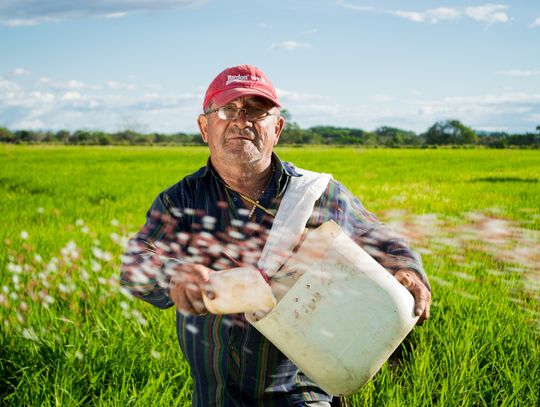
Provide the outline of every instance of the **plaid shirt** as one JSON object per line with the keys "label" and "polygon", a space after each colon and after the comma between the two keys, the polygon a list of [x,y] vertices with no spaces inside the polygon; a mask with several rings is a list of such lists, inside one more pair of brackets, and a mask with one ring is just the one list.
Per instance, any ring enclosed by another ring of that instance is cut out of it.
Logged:
{"label": "plaid shirt", "polygon": [[[246,265],[256,265],[274,219],[259,208],[255,212],[255,219],[250,222],[240,196],[224,186],[224,182],[212,167],[209,160],[207,166],[188,176],[159,195],[148,212],[146,224],[138,234],[130,240],[121,273],[121,284],[138,297],[160,308],[167,308],[174,305],[168,295],[168,264],[176,262],[194,262],[217,270]],[[331,397],[310,380],[286,357],[240,315],[222,315],[186,316],[176,312],[177,334],[181,349],[190,366],[194,385],[192,402],[194,406],[284,406],[297,405],[307,401],[330,401]],[[419,257],[373,215],[364,209],[361,203],[338,182],[331,180],[325,191],[316,203],[307,227],[314,228],[329,220],[333,220],[341,226],[345,232],[368,252],[391,273],[404,268],[416,270],[429,288]],[[283,162],[274,154],[272,158],[275,170],[260,200],[262,206],[276,212],[290,178],[299,176],[292,164]],[[224,257],[224,250],[230,255]]]}

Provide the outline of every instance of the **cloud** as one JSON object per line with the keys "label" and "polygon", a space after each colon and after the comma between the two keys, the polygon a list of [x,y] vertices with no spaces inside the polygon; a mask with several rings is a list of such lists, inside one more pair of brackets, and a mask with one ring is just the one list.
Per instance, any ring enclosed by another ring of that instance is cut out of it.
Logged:
{"label": "cloud", "polygon": [[529,70],[525,70],[511,69],[513,70],[501,71],[500,74],[509,76],[520,77],[528,77],[540,75],[540,71]]}
{"label": "cloud", "polygon": [[26,76],[31,74],[31,72],[23,68],[16,68],[9,74],[12,76]]}
{"label": "cloud", "polygon": [[300,35],[306,35],[315,34],[319,31],[318,30],[317,28],[314,28],[300,32]]}
{"label": "cloud", "polygon": [[270,47],[270,49],[282,49],[290,51],[295,49],[302,48],[312,48],[311,44],[307,43],[303,43],[289,40],[290,41],[285,41],[277,43],[273,43]]}
{"label": "cloud", "polygon": [[[341,0],[337,0],[337,4],[346,8],[362,12],[374,12],[388,14],[414,22],[419,23],[430,23],[434,24],[444,21],[450,21],[465,18],[469,18],[475,21],[485,23],[489,25],[497,23],[505,23],[510,20],[508,14],[504,11],[509,7],[502,4],[492,4],[490,3],[475,7],[469,7],[462,9],[447,7],[442,7],[420,11],[404,10],[388,9],[354,5]],[[540,17],[537,21],[540,26]]]}
{"label": "cloud", "polygon": [[509,21],[509,16],[502,10],[506,10],[509,6],[498,4],[484,4],[486,5],[475,7],[467,7],[465,10],[465,14],[469,17],[476,21],[480,22],[484,22],[488,24],[501,23],[505,23]]}
{"label": "cloud", "polygon": [[135,89],[135,86],[131,84],[124,84],[114,81],[108,81],[107,80],[106,85],[109,89],[116,90],[131,90]]}
{"label": "cloud", "polygon": [[535,21],[528,26],[530,28],[539,27],[540,25],[540,17],[537,17]]}
{"label": "cloud", "polygon": [[[515,132],[530,131],[535,129],[531,125],[531,119],[540,115],[540,93],[532,93],[504,92],[496,94],[445,97],[429,99],[419,99],[417,96],[408,100],[402,99],[396,100],[391,103],[374,103],[370,100],[349,104],[332,103],[328,98],[321,97],[320,101],[301,100],[288,102],[286,107],[292,116],[292,120],[299,123],[301,127],[307,127],[319,125],[329,125],[361,128],[367,130],[372,130],[383,125],[393,126],[405,129],[410,129],[419,133],[424,131],[436,121],[455,118],[476,129],[483,129],[489,126],[497,130]],[[289,93],[294,94],[294,90]]]}
{"label": "cloud", "polygon": [[458,10],[451,8],[442,7],[435,9],[431,9],[424,12],[399,11],[389,11],[389,15],[390,14],[407,19],[414,22],[423,22],[436,23],[440,21],[449,20],[453,20],[458,18],[462,15]]}
{"label": "cloud", "polygon": [[289,103],[315,103],[319,102],[325,98],[320,95],[315,95],[311,93],[306,93],[298,92],[279,88],[275,88],[277,93],[280,101],[282,105]]}
{"label": "cloud", "polygon": [[[171,133],[181,131],[197,132],[196,120],[202,101],[202,95],[198,93],[169,94],[165,91],[150,94],[137,91],[136,87],[111,81],[102,86],[91,85],[79,80],[60,81],[46,77],[32,82],[17,82],[15,78],[0,78],[0,126],[16,129],[65,129],[72,130],[87,128],[115,131],[125,127],[126,117],[134,117],[141,126],[156,131]],[[146,87],[141,85],[142,90]]]}
{"label": "cloud", "polygon": [[387,103],[391,102],[396,100],[397,99],[393,96],[382,94],[379,94],[372,96],[372,100],[376,102]]}
{"label": "cloud", "polygon": [[56,81],[48,77],[40,77],[36,82],[36,86],[44,87],[50,90],[92,90],[96,91],[101,89],[103,86],[90,84],[78,80]]}
{"label": "cloud", "polygon": [[370,6],[361,6],[355,5],[348,3],[343,0],[337,0],[336,3],[341,6],[347,8],[359,11],[374,11],[375,9],[374,7]]}
{"label": "cloud", "polygon": [[[126,127],[126,117],[131,124],[136,123],[139,129],[168,133],[181,132],[197,132],[196,117],[200,112],[204,89],[198,90],[194,84],[192,90],[179,94],[164,88],[158,91],[150,91],[143,83],[132,89],[113,89],[105,84],[101,86],[93,86],[79,80],[60,81],[55,78],[43,77],[35,81],[28,81],[25,77],[0,77],[0,125],[13,129],[61,129],[74,130],[86,128],[116,131]],[[456,118],[474,128],[491,128],[507,131],[534,131],[536,124],[531,121],[540,116],[540,93],[528,92],[505,92],[488,94],[432,98],[422,97],[416,92],[412,95],[404,95],[398,99],[382,94],[345,103],[336,103],[326,95],[306,93],[290,89],[277,88],[282,105],[292,114],[292,120],[304,127],[319,125],[330,125],[360,128],[370,130],[386,125],[422,132],[438,120]]]}
{"label": "cloud", "polygon": [[131,13],[140,12],[148,12],[172,9],[190,6],[196,6],[204,4],[208,0],[100,0],[86,1],[52,0],[45,1],[33,0],[2,0],[0,4],[0,24],[11,27],[28,26],[62,21],[63,20],[86,17],[120,18]]}

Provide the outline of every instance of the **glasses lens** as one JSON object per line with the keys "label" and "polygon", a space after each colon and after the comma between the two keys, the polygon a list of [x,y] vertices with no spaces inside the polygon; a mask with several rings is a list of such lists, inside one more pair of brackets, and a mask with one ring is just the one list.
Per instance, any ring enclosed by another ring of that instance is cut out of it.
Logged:
{"label": "glasses lens", "polygon": [[253,121],[254,120],[260,120],[266,117],[267,113],[266,110],[254,107],[249,107],[247,108],[246,109],[246,116],[247,120]]}
{"label": "glasses lens", "polygon": [[230,120],[235,119],[238,115],[238,113],[239,109],[235,106],[224,106],[218,110],[218,115],[221,119],[226,120]]}
{"label": "glasses lens", "polygon": [[255,121],[264,119],[268,114],[266,110],[255,107],[239,108],[233,105],[221,107],[218,111],[218,117],[224,120],[232,120],[237,119],[241,110],[245,111],[246,119],[249,121]]}

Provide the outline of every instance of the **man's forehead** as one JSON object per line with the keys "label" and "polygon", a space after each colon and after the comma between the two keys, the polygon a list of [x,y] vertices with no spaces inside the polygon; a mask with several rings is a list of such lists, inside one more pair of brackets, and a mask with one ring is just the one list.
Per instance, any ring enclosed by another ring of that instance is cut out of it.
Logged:
{"label": "man's forehead", "polygon": [[275,105],[270,101],[269,100],[259,96],[242,96],[227,103],[224,105],[229,105],[233,104],[238,106],[243,105],[261,105],[270,107]]}

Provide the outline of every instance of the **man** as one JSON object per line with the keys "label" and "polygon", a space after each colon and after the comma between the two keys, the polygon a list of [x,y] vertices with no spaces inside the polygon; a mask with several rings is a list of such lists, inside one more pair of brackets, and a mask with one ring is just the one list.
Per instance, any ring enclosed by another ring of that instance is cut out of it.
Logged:
{"label": "man", "polygon": [[[292,164],[283,162],[272,152],[285,125],[276,91],[266,76],[257,67],[242,65],[223,70],[209,85],[198,122],[203,141],[209,145],[210,157],[206,166],[185,178],[159,195],[148,212],[146,225],[130,242],[122,269],[121,281],[132,293],[158,307],[165,308],[175,305],[177,310],[177,333],[181,348],[191,368],[194,385],[192,403],[197,406],[329,406],[332,398],[315,384],[240,315],[215,315],[207,313],[202,297],[204,290],[211,297],[217,295],[206,284],[210,272],[247,265],[256,266],[278,208],[292,178],[302,176]],[[338,223],[352,239],[364,248],[414,295],[419,322],[428,318],[431,300],[430,289],[419,258],[385,226],[363,208],[360,202],[337,181],[331,180],[316,203],[306,226],[313,229],[330,219]]]}

